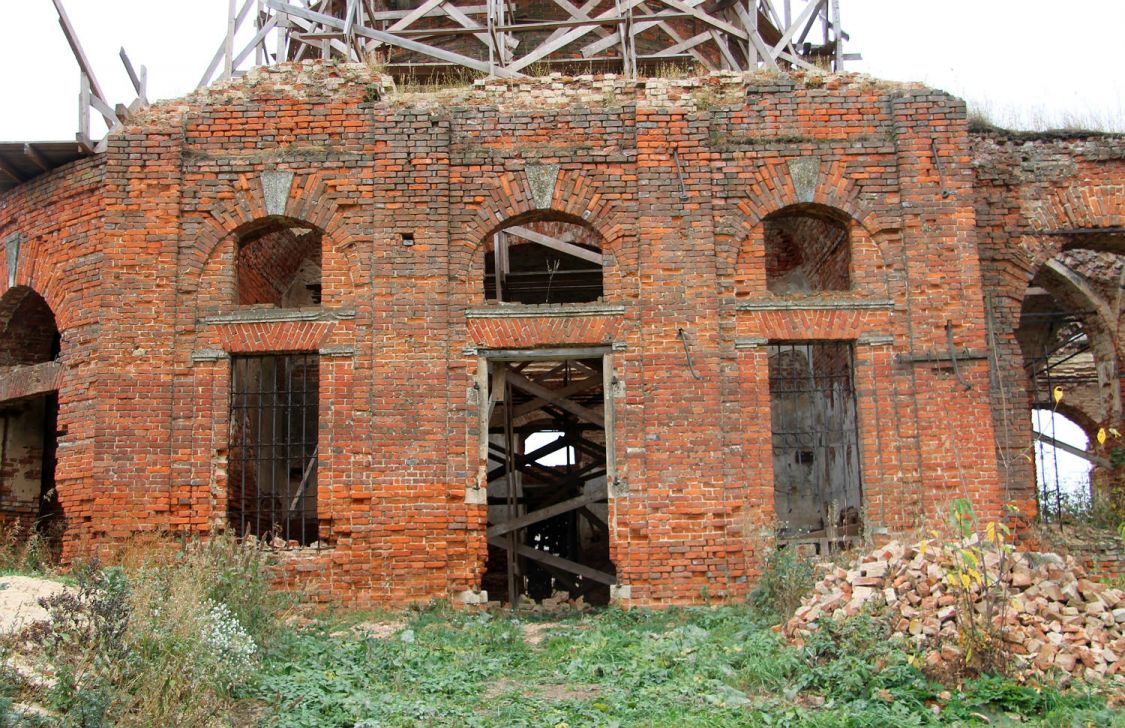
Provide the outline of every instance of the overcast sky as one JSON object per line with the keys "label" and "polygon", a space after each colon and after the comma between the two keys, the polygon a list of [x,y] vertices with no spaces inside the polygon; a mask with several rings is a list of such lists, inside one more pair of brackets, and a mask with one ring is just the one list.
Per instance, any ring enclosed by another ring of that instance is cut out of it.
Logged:
{"label": "overcast sky", "polygon": [[[922,81],[965,97],[1008,126],[1091,124],[1125,130],[1125,74],[1121,70],[1119,37],[1125,26],[1125,3],[1121,0],[922,0],[840,0],[843,24],[851,36],[850,49],[865,57],[848,68],[891,79]],[[135,64],[148,65],[151,98],[178,97],[194,88],[222,39],[228,0],[65,0],[66,7],[96,74],[112,102],[127,102],[133,95],[116,51],[123,45]],[[59,27],[51,0],[0,0],[5,7],[5,34],[0,46],[0,100],[0,140],[59,140],[73,138],[77,125],[78,70]]]}

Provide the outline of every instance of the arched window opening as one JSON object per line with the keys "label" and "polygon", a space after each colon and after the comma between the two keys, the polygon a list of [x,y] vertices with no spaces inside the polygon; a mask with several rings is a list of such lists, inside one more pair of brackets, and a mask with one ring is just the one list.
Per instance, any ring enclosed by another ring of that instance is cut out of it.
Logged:
{"label": "arched window opening", "polygon": [[287,219],[268,219],[261,224],[252,226],[238,236],[237,265],[237,296],[239,305],[269,305],[281,308],[296,308],[319,305],[321,301],[322,231],[310,225]]}
{"label": "arched window opening", "polygon": [[[34,530],[44,539],[50,553],[55,559],[60,555],[65,521],[63,510],[57,495],[55,477],[58,448],[58,391],[35,388],[16,393],[15,398],[0,403],[0,524],[17,523],[29,533]],[[8,291],[0,301],[0,319],[4,323],[0,340],[0,369],[39,367],[56,367],[61,351],[61,338],[53,311],[39,294],[27,287],[16,287]],[[26,378],[30,380],[50,380],[49,376]]]}
{"label": "arched window opening", "polygon": [[849,290],[851,257],[849,227],[841,217],[825,208],[809,206],[797,206],[784,209],[766,218],[764,226],[767,287],[772,294],[783,295]]}
{"label": "arched window opening", "polygon": [[487,244],[485,258],[485,299],[528,304],[561,304],[599,301],[603,294],[603,259],[600,236],[587,226],[561,221],[538,221],[507,227],[493,234]]}

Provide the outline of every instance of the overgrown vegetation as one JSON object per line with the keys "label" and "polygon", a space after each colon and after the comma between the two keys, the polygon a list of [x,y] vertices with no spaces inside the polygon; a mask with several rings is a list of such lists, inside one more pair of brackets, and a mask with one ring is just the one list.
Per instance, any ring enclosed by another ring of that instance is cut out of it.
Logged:
{"label": "overgrown vegetation", "polygon": [[231,724],[241,709],[236,693],[256,675],[263,646],[275,636],[285,602],[270,585],[265,552],[225,536],[205,542],[192,541],[177,549],[152,549],[146,557],[126,568],[89,563],[75,570],[76,588],[39,601],[51,617],[8,639],[7,652],[27,668],[19,675],[10,671],[0,675],[0,694],[48,709],[48,714],[20,714],[23,723],[71,726],[133,725],[142,726],[195,726]]}
{"label": "overgrown vegetation", "polygon": [[[230,538],[132,554],[121,566],[87,565],[75,572],[76,590],[46,601],[54,621],[20,637],[36,649],[13,655],[26,662],[38,656],[39,681],[0,669],[0,726],[209,725],[317,726],[899,726],[997,723],[1042,725],[1125,726],[1125,717],[1106,702],[1112,691],[1096,686],[1059,690],[1049,684],[1025,685],[991,674],[944,685],[925,674],[909,640],[893,634],[887,621],[874,613],[839,622],[828,621],[800,646],[789,645],[772,627],[807,589],[813,575],[811,564],[790,550],[774,554],[750,604],[709,608],[516,614],[453,609],[443,604],[364,620],[363,615],[322,617],[299,627],[284,622],[287,604],[270,585],[267,554]],[[26,704],[36,703],[50,712],[29,713]]]}

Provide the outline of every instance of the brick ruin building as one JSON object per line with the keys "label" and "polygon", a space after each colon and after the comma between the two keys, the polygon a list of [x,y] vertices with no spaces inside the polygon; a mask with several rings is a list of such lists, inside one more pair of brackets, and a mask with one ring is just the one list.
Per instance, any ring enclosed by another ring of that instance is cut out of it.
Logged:
{"label": "brick ruin building", "polygon": [[917,527],[963,496],[989,517],[1013,503],[1027,517],[1037,509],[1029,411],[1047,396],[1026,366],[1066,355],[1075,377],[1059,407],[1089,431],[1121,422],[1120,295],[1125,234],[1125,138],[1103,135],[1025,135],[969,130],[963,102],[941,92],[850,75],[723,73],[690,79],[599,76],[492,79],[455,89],[403,90],[361,64],[307,63],[267,68],[136,114],[110,136],[104,154],[72,155],[62,147],[0,148],[8,177],[0,194],[0,393],[3,435],[0,506],[3,518],[65,523],[61,544],[68,559],[143,533],[207,533],[229,528],[276,545],[286,573],[324,601],[397,604],[437,597],[472,601],[560,589],[630,605],[669,604],[743,597],[776,540],[822,549]]}

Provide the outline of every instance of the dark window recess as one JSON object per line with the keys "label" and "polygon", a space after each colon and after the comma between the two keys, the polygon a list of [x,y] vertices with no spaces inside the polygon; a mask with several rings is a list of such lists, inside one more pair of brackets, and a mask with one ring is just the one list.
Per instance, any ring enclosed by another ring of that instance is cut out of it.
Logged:
{"label": "dark window recess", "polygon": [[860,535],[862,499],[852,345],[846,342],[778,343],[769,346],[769,380],[776,517],[782,542],[809,544],[819,553],[831,552]]}
{"label": "dark window recess", "polygon": [[270,305],[281,308],[294,308],[319,305],[321,300],[322,232],[318,229],[283,218],[266,218],[243,229],[238,236],[237,265],[237,304],[242,305]]}
{"label": "dark window recess", "polygon": [[596,302],[603,296],[603,262],[600,237],[591,229],[572,223],[544,221],[511,226],[494,234],[488,244],[485,260],[485,296],[487,300],[532,304]]}
{"label": "dark window recess", "polygon": [[232,379],[228,505],[229,524],[241,535],[252,535],[278,545],[318,545],[320,539],[317,508],[318,407],[319,393],[319,357],[314,354],[236,356],[232,361]]}
{"label": "dark window recess", "polygon": [[851,258],[849,228],[842,215],[833,210],[816,206],[795,206],[781,210],[767,218],[764,223],[767,288],[772,294],[783,295],[849,290]]}

